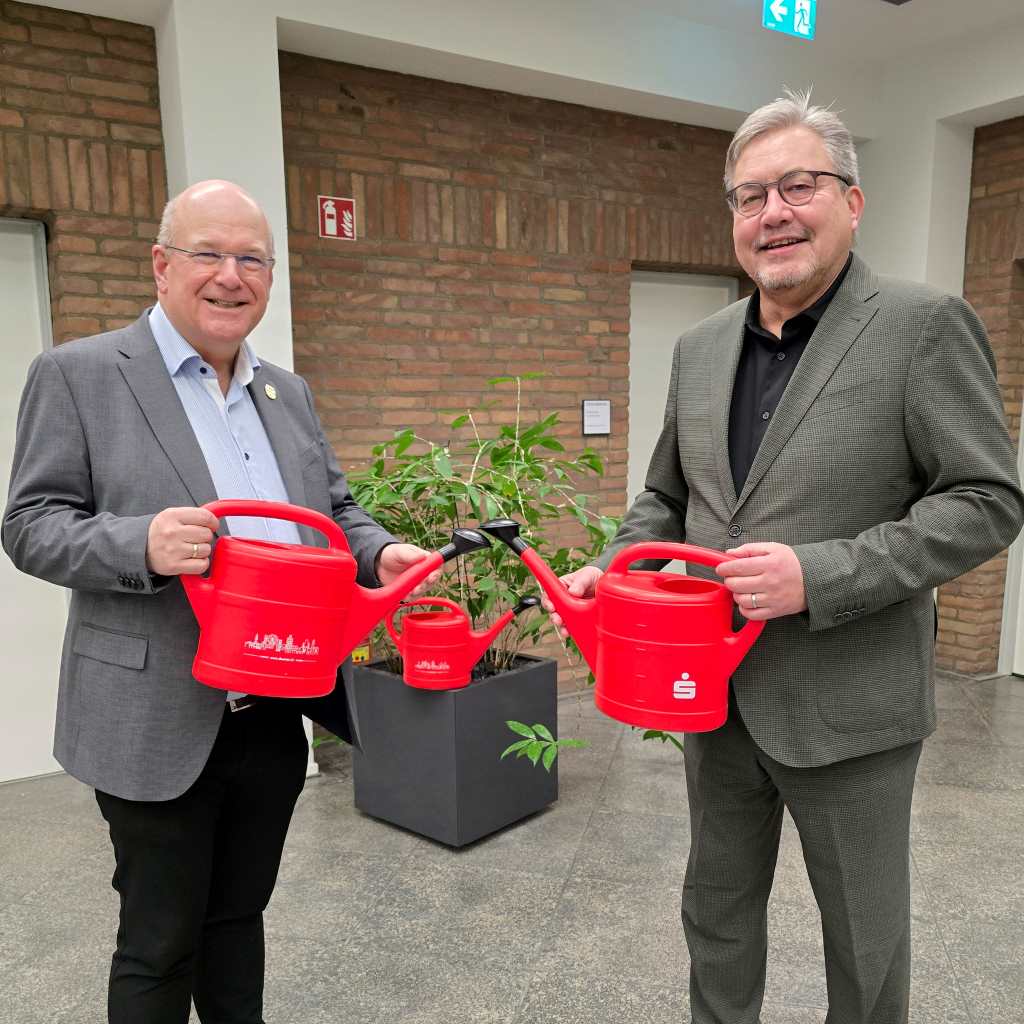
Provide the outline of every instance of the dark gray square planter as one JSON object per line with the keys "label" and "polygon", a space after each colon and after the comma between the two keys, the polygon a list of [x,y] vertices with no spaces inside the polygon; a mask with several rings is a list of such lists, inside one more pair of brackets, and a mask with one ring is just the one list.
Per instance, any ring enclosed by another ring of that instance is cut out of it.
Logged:
{"label": "dark gray square planter", "polygon": [[505,725],[506,720],[546,724],[557,738],[557,665],[552,659],[521,657],[517,668],[451,691],[426,691],[407,686],[402,679],[377,665],[356,666],[352,691],[352,717],[358,745],[353,748],[354,806],[368,814],[452,846],[461,847],[535,812],[557,799],[557,758],[549,772],[513,755],[501,760],[500,753],[517,738]]}

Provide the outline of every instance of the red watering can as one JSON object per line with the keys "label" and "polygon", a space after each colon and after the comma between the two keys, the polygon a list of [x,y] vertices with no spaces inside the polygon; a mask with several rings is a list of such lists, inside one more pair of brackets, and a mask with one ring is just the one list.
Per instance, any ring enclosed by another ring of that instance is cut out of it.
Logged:
{"label": "red watering can", "polygon": [[311,697],[325,695],[334,688],[338,666],[367,633],[417,585],[446,560],[489,545],[487,539],[473,530],[456,530],[452,543],[407,569],[398,579],[376,590],[356,584],[357,565],[341,528],[331,519],[315,511],[284,503],[249,500],[218,500],[204,506],[216,516],[253,516],[282,519],[309,526],[327,537],[329,548],[225,536],[217,540],[208,577],[187,574],[180,577],[201,629],[193,670],[194,678],[214,688],[275,697]]}
{"label": "red watering can", "polygon": [[398,608],[391,612],[385,620],[386,627],[403,658],[403,678],[408,685],[422,689],[446,690],[464,687],[469,683],[471,671],[500,632],[519,612],[539,604],[536,597],[523,597],[513,609],[506,612],[486,631],[472,631],[467,613],[456,603],[445,598],[425,597],[406,602],[404,606],[425,605],[441,607],[448,610],[436,612],[411,612],[404,615],[401,633],[395,629],[394,618]]}
{"label": "red watering can", "polygon": [[608,716],[634,726],[677,732],[707,732],[724,724],[728,711],[728,680],[763,629],[764,621],[750,621],[738,632],[732,632],[733,597],[727,587],[711,580],[672,573],[629,570],[631,563],[643,559],[678,559],[714,567],[729,559],[724,553],[683,543],[653,542],[633,544],[618,552],[597,583],[593,599],[573,598],[537,553],[519,537],[519,525],[510,520],[495,520],[481,525],[482,530],[505,542],[518,554],[542,586],[596,677],[595,705]]}

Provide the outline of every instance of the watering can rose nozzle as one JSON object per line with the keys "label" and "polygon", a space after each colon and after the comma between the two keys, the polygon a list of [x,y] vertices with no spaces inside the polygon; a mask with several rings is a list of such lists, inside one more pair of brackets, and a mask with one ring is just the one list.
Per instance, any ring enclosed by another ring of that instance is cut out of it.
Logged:
{"label": "watering can rose nozzle", "polygon": [[529,546],[520,538],[520,525],[511,519],[503,518],[494,519],[480,525],[480,529],[510,547],[517,555],[521,555]]}
{"label": "watering can rose nozzle", "polygon": [[490,547],[490,542],[488,538],[475,529],[459,528],[453,531],[451,542],[438,550],[444,562],[457,557]]}
{"label": "watering can rose nozzle", "polygon": [[540,605],[540,598],[531,595],[521,597],[518,602],[512,610],[514,615],[518,615],[524,611]]}

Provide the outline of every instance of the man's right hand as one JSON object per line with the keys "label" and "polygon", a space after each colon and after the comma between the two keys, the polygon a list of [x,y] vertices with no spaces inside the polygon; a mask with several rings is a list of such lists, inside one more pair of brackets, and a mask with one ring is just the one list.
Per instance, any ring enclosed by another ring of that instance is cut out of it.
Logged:
{"label": "man's right hand", "polygon": [[218,529],[219,521],[208,509],[193,507],[167,508],[156,515],[150,523],[147,542],[146,561],[150,572],[162,576],[203,573],[208,569],[214,530]]}
{"label": "man's right hand", "polygon": [[[602,570],[592,566],[587,566],[559,578],[571,597],[584,598],[593,598],[597,582],[603,574]],[[549,613],[551,622],[557,627],[562,637],[568,637],[569,633],[564,627],[562,617],[555,612],[554,606],[546,595],[542,595],[541,602],[544,609]]]}

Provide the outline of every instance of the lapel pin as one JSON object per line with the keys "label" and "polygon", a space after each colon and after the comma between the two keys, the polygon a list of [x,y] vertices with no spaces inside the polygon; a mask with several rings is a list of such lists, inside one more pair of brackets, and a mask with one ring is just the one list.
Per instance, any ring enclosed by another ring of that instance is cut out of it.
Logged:
{"label": "lapel pin", "polygon": [[267,382],[264,389],[266,394],[269,399],[274,400],[277,398],[277,392],[275,387],[271,384]]}

